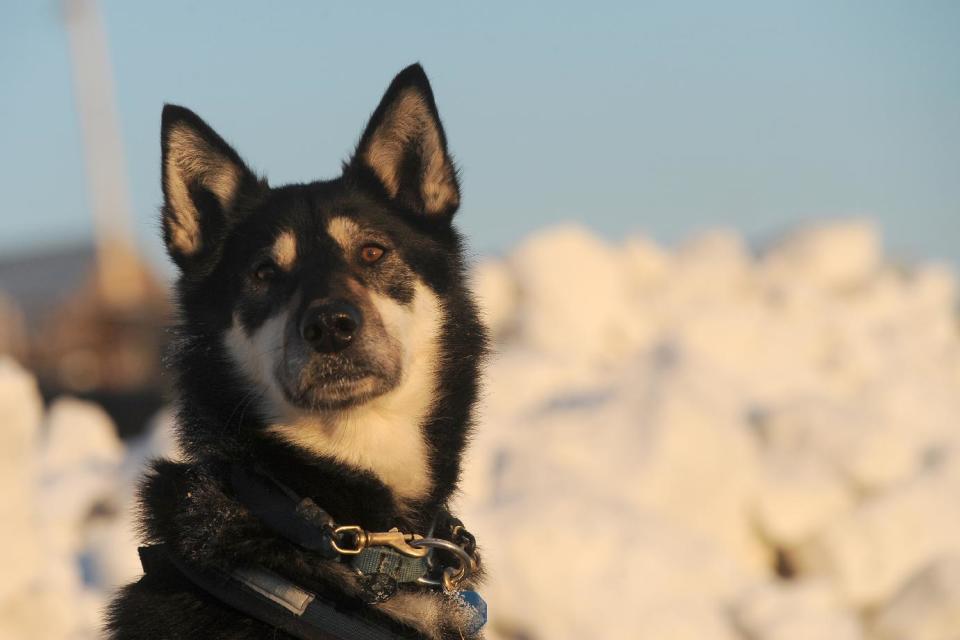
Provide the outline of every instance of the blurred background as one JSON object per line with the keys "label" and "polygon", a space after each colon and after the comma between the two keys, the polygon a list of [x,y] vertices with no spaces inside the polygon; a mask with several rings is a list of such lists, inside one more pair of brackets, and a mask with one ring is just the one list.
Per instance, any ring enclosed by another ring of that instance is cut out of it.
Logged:
{"label": "blurred background", "polygon": [[335,176],[393,74],[419,60],[430,76],[451,147],[461,167],[465,199],[457,220],[472,245],[473,282],[496,340],[494,359],[458,510],[486,548],[493,638],[655,638],[659,640],[956,640],[960,635],[960,342],[956,280],[960,250],[960,6],[951,1],[551,3],[456,4],[187,2],[142,3],[68,0],[0,4],[0,194],[0,567],[0,638],[93,638],[111,590],[140,574],[130,509],[137,476],[149,455],[177,455],[170,431],[168,375],[160,365],[172,312],[168,294],[173,271],[164,259],[156,219],[160,203],[159,116],[163,102],[181,103],[200,114],[275,184]]}

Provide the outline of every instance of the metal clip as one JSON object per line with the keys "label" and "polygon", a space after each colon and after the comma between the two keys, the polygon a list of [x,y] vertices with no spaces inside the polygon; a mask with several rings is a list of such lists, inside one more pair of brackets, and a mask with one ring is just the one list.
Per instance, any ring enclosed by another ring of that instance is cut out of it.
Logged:
{"label": "metal clip", "polygon": [[[417,548],[408,544],[423,539],[420,535],[401,532],[395,528],[385,532],[369,532],[356,525],[339,526],[335,529],[331,544],[338,553],[345,555],[356,555],[362,552],[366,547],[383,546],[388,546],[409,557],[421,558],[429,553],[429,548]],[[344,547],[339,544],[348,535],[353,537],[353,546]]]}

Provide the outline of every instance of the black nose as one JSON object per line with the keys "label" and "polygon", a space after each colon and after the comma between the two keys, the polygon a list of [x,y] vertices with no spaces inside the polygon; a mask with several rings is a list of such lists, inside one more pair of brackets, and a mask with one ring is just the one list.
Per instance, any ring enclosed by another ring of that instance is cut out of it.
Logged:
{"label": "black nose", "polygon": [[337,301],[310,307],[303,316],[300,329],[303,339],[311,345],[317,352],[330,353],[341,351],[351,343],[358,332],[361,324],[361,315],[358,309],[351,304],[341,301]]}

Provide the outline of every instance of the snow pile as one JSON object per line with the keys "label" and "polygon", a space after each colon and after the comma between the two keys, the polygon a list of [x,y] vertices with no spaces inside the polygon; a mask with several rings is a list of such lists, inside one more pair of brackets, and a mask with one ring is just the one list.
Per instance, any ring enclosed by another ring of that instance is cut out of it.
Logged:
{"label": "snow pile", "polygon": [[792,235],[757,257],[732,233],[711,233],[669,252],[640,237],[610,247],[577,226],[549,230],[530,239],[504,260],[485,263],[476,271],[476,286],[496,336],[498,355],[489,369],[486,403],[460,503],[464,518],[485,545],[493,626],[502,637],[793,640],[956,639],[960,633],[960,353],[955,276],[939,266],[900,268],[884,261],[878,235],[869,223],[850,221],[811,227]]}
{"label": "snow pile", "polygon": [[[955,275],[940,266],[900,268],[885,261],[876,232],[868,223],[844,222],[808,228],[755,257],[734,233],[711,233],[670,252],[639,236],[611,247],[578,227],[561,227],[535,235],[503,260],[484,262],[475,271],[475,285],[496,338],[482,413],[466,472],[458,511],[484,547],[493,638],[633,638],[671,640],[956,640],[960,635],[960,352]],[[31,378],[8,361],[0,362],[0,542],[0,638],[93,638],[109,589],[139,575],[131,522],[132,484],[147,456],[173,451],[169,416],[160,416],[144,440],[123,448],[102,411],[80,402],[61,399],[44,415]]]}
{"label": "snow pile", "polygon": [[143,442],[124,448],[109,417],[96,405],[67,398],[57,400],[44,415],[42,403],[33,378],[10,359],[0,357],[0,488],[0,564],[4,578],[0,582],[0,638],[48,640],[100,638],[103,609],[110,592],[140,573],[132,511],[134,480],[141,472],[145,457],[173,451],[169,419],[158,419]]}

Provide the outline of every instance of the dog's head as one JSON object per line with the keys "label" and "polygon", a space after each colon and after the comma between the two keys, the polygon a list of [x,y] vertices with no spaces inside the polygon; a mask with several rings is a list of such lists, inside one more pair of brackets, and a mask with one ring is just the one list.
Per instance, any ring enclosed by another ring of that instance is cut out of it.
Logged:
{"label": "dog's head", "polygon": [[[425,488],[402,478],[404,465],[422,463],[434,443],[424,442],[422,426],[440,395],[458,344],[469,342],[461,332],[473,332],[478,356],[484,339],[462,282],[460,243],[450,221],[460,202],[458,182],[428,80],[416,64],[398,74],[368,123],[353,158],[344,165],[343,175],[333,180],[272,188],[255,176],[226,142],[192,112],[172,105],[164,109],[162,128],[164,209],[162,221],[167,250],[181,271],[178,289],[185,331],[195,343],[189,368],[213,379],[195,381],[225,395],[224,408],[259,415],[267,429],[311,450],[372,472],[414,497]],[[401,455],[404,448],[419,450],[419,461]],[[240,402],[233,387],[243,387]]]}

